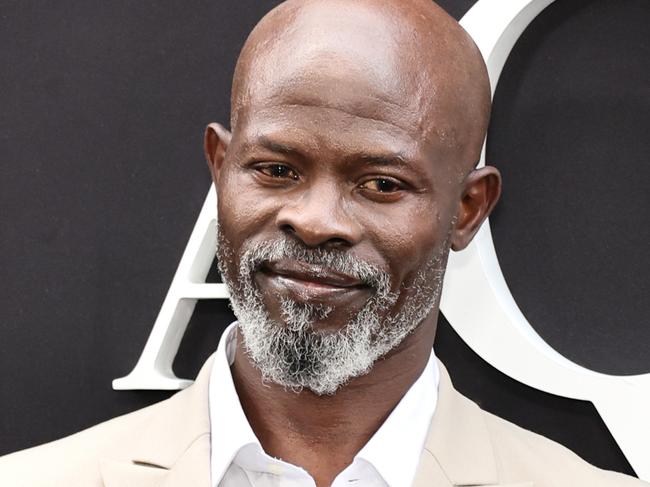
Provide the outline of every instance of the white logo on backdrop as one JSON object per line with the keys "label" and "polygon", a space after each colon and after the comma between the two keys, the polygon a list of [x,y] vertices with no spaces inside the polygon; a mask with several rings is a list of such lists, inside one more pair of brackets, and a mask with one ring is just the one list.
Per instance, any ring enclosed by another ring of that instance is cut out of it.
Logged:
{"label": "white logo on backdrop", "polygon": [[[520,310],[508,288],[498,262],[488,221],[465,251],[451,254],[443,288],[441,310],[450,323],[468,345],[487,362],[514,379],[540,390],[565,397],[592,401],[633,468],[642,479],[650,479],[650,375],[615,376],[594,372],[570,361],[551,348],[534,330]],[[213,186],[208,194],[152,331],[137,364],[130,374],[113,382],[114,389],[179,389],[188,386],[192,381],[176,377],[172,370],[172,364],[198,299],[228,299],[227,290],[223,284],[206,284],[205,280],[213,261],[215,247],[216,193]],[[515,43],[530,22],[554,0],[479,0],[460,22],[474,38],[486,61],[494,93],[502,68]],[[464,297],[469,294],[473,296],[472,305],[468,307]],[[484,163],[484,150],[480,165]]]}

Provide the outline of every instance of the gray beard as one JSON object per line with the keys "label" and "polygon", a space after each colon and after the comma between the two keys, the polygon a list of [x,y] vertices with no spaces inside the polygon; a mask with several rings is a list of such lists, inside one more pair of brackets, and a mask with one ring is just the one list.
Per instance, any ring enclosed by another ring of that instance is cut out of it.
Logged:
{"label": "gray beard", "polygon": [[[401,291],[390,292],[390,275],[373,265],[341,251],[309,248],[289,239],[244,245],[237,278],[231,276],[225,263],[232,260],[234,255],[231,246],[218,230],[217,256],[220,271],[230,294],[231,305],[236,316],[247,354],[261,373],[263,380],[277,384],[296,392],[306,388],[318,395],[331,395],[351,379],[368,373],[377,360],[398,346],[429,314],[437,304],[442,286],[446,245],[442,245],[419,272],[409,288],[413,292],[405,297],[400,310],[393,316],[386,312],[398,301]],[[314,329],[315,323],[326,319],[332,310],[325,306],[301,302],[282,297],[280,301],[283,324],[271,319],[253,277],[263,263],[280,259],[300,261],[354,277],[374,289],[374,293],[357,313],[337,332]]]}

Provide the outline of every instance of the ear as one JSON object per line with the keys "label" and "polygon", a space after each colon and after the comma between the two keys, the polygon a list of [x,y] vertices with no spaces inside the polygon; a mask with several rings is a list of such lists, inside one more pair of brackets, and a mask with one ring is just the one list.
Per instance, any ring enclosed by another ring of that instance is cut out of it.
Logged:
{"label": "ear", "polygon": [[497,202],[501,193],[501,175],[495,167],[487,166],[471,171],[465,179],[463,191],[456,216],[457,221],[452,234],[451,249],[456,250],[462,250],[469,244],[485,219],[489,216]]}
{"label": "ear", "polygon": [[225,158],[226,152],[231,140],[231,133],[218,123],[211,123],[206,127],[204,139],[204,153],[212,175],[213,181],[216,183]]}

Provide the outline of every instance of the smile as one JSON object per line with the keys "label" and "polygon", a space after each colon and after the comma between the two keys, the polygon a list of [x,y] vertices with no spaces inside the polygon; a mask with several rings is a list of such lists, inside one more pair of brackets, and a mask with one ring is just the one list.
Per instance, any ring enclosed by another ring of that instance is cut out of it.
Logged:
{"label": "smile", "polygon": [[319,266],[314,266],[299,262],[288,262],[284,261],[265,265],[261,268],[258,275],[262,285],[275,294],[290,294],[302,301],[328,302],[348,298],[358,297],[369,294],[370,288],[360,280],[354,277],[329,270]]}

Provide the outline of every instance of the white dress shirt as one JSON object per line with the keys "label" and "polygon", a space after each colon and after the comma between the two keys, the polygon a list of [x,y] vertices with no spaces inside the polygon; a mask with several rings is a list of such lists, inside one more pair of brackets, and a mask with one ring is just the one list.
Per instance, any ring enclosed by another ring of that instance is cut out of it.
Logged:
{"label": "white dress shirt", "polygon": [[[211,486],[219,487],[315,487],[315,481],[304,469],[267,455],[264,451],[246,419],[233,383],[230,367],[234,360],[236,345],[235,322],[225,330],[220,341],[214,361],[209,383],[209,406],[211,426]],[[352,463],[341,472],[333,482],[332,487],[404,487],[412,484],[430,423],[436,406],[439,377],[439,371],[433,350],[422,374],[407,392],[380,428],[355,457]]]}

